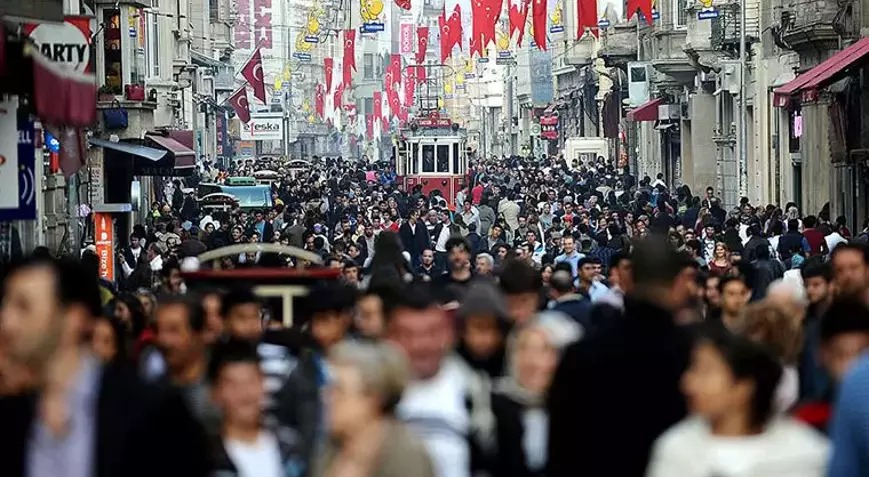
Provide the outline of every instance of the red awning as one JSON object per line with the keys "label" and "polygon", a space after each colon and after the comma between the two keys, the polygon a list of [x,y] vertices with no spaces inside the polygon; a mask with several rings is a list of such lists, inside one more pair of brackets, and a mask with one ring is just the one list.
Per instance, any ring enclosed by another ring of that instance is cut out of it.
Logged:
{"label": "red awning", "polygon": [[656,98],[650,100],[636,108],[628,112],[627,116],[627,120],[636,122],[655,121],[659,118],[658,106],[663,103],[663,98]]}
{"label": "red awning", "polygon": [[195,152],[191,149],[180,143],[173,138],[155,135],[147,135],[146,137],[162,148],[168,151],[174,156],[175,162],[175,169],[185,169],[195,167],[196,163]]}
{"label": "red awning", "polygon": [[848,47],[832,56],[823,62],[806,72],[800,75],[795,79],[774,91],[775,95],[774,106],[779,107],[784,107],[788,105],[791,96],[802,91],[817,90],[838,77],[852,66],[866,59],[869,54],[869,37],[865,37]]}

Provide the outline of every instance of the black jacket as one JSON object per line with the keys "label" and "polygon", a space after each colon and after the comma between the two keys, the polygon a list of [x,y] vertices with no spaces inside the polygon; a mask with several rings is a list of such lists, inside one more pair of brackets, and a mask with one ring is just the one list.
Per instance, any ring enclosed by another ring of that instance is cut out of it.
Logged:
{"label": "black jacket", "polygon": [[417,260],[425,249],[431,248],[431,242],[426,225],[422,222],[418,221],[413,230],[408,222],[403,222],[399,229],[399,237],[405,250],[411,255],[412,260]]}
{"label": "black jacket", "polygon": [[[106,367],[100,380],[95,427],[95,454],[94,477],[204,477],[208,475],[210,463],[207,439],[203,430],[192,416],[178,393],[147,386],[136,377],[133,371],[120,366],[112,365]],[[37,395],[30,394],[0,399],[0,458],[3,477],[25,477],[28,442],[36,415]]]}
{"label": "black jacket", "polygon": [[531,471],[528,467],[523,442],[525,431],[523,419],[524,406],[507,396],[493,392],[491,405],[496,424],[497,458],[491,460],[491,477],[543,477],[545,473]]}
{"label": "black jacket", "polygon": [[679,388],[679,381],[689,362],[691,339],[687,331],[676,326],[670,313],[650,303],[626,298],[624,316],[592,336],[574,344],[566,350],[554,378],[549,397],[550,423],[548,477],[601,476],[640,477],[644,475],[652,444],[661,433],[686,415],[686,406]]}

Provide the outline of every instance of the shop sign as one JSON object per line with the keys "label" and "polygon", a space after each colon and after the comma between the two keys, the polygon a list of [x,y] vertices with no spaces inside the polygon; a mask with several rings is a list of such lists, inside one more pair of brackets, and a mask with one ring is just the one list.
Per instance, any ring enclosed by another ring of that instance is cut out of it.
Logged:
{"label": "shop sign", "polygon": [[0,221],[23,220],[36,220],[36,193],[34,131],[34,123],[26,116],[18,118],[14,103],[10,102],[0,103],[0,138],[17,137],[17,147],[13,149],[9,148],[7,144],[16,144],[12,141],[0,141]]}
{"label": "shop sign", "polygon": [[26,24],[22,27],[24,34],[34,41],[44,56],[58,64],[79,72],[92,72],[91,39],[91,18],[83,16],[67,16],[63,23],[57,24],[50,23]]}
{"label": "shop sign", "polygon": [[99,262],[99,277],[114,282],[114,234],[112,218],[110,214],[106,213],[93,213],[95,229],[95,242],[96,252]]}
{"label": "shop sign", "polygon": [[240,134],[242,140],[252,140],[256,141],[267,140],[283,140],[283,115],[279,113],[260,113],[251,115],[251,119],[247,124],[242,126]]}

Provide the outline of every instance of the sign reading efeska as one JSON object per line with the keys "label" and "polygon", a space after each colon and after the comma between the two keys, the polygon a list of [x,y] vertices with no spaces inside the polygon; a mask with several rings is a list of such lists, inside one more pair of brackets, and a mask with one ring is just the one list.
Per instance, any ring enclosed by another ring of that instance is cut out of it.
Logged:
{"label": "sign reading efeska", "polygon": [[62,24],[47,23],[37,24],[24,24],[24,33],[37,44],[42,54],[54,62],[79,72],[91,71],[91,18],[83,16],[67,16]]}
{"label": "sign reading efeska", "polygon": [[242,125],[240,135],[242,140],[283,140],[283,117],[281,113],[253,113],[248,123]]}

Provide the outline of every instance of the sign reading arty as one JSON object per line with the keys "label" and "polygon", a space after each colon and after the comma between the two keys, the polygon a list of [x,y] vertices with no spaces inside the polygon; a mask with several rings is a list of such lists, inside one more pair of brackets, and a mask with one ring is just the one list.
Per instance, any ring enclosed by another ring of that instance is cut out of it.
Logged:
{"label": "sign reading arty", "polygon": [[50,23],[28,24],[23,25],[23,32],[38,45],[42,54],[54,62],[79,72],[89,72],[93,70],[91,52],[91,18],[84,16],[66,16],[63,23],[59,24]]}
{"label": "sign reading arty", "polygon": [[558,123],[559,121],[558,116],[553,115],[551,116],[542,116],[540,119],[540,123],[541,131],[540,136],[545,139],[552,140],[558,140]]}
{"label": "sign reading arty", "polygon": [[251,115],[251,120],[241,128],[240,135],[242,140],[252,140],[256,141],[263,140],[283,140],[283,115],[280,113],[261,113]]}
{"label": "sign reading arty", "polygon": [[93,213],[95,229],[95,245],[96,251],[99,261],[99,277],[110,281],[114,281],[114,233],[111,215],[106,213]]}

